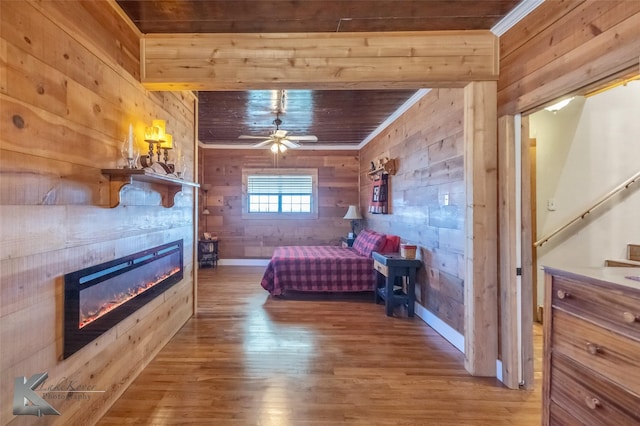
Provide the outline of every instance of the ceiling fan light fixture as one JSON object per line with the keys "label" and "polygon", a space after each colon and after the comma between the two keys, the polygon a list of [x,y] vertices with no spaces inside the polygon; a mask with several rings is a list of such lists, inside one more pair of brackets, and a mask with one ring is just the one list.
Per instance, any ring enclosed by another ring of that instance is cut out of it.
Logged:
{"label": "ceiling fan light fixture", "polygon": [[283,153],[290,148],[299,148],[301,145],[295,142],[305,141],[303,142],[317,142],[318,138],[313,135],[289,135],[289,131],[280,129],[279,127],[282,123],[279,117],[280,112],[276,112],[276,118],[272,123],[276,125],[276,129],[267,136],[241,135],[237,138],[242,139],[258,139],[269,138],[253,145],[254,148],[267,147],[275,154],[279,152]]}

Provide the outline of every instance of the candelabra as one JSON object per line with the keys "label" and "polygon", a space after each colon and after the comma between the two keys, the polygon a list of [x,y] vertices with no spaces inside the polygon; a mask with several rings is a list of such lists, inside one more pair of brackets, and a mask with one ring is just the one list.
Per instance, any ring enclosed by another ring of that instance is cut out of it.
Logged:
{"label": "candelabra", "polygon": [[[175,168],[174,164],[169,164],[168,151],[173,148],[173,142],[172,135],[165,132],[165,120],[152,120],[152,126],[145,128],[145,140],[149,145],[149,149],[148,154],[141,157],[140,161],[143,167],[151,167],[154,163],[153,159],[154,155],[154,145],[156,145],[157,164],[168,174],[174,172]],[[164,150],[164,162],[162,162],[161,157],[163,148]]]}

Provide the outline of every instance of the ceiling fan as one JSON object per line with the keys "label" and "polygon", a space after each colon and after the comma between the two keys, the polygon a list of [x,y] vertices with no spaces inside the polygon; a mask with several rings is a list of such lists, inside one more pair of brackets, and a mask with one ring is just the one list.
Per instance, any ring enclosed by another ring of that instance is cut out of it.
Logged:
{"label": "ceiling fan", "polygon": [[289,135],[288,131],[279,129],[279,127],[282,123],[282,121],[279,117],[279,112],[276,113],[276,118],[272,123],[276,125],[276,129],[267,136],[241,135],[237,138],[242,139],[266,139],[254,145],[254,148],[260,148],[269,145],[272,152],[277,153],[278,151],[283,152],[288,148],[297,148],[301,146],[298,142],[317,142],[318,138],[313,135]]}

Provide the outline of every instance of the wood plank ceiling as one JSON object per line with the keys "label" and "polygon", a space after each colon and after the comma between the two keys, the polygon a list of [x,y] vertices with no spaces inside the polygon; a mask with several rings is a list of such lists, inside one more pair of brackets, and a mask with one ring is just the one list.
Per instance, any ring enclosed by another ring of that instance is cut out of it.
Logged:
{"label": "wood plank ceiling", "polygon": [[[274,1],[258,0],[116,0],[142,33],[264,33],[421,31],[490,29],[518,4],[520,0],[395,0],[278,0]],[[355,146],[361,142],[414,94],[416,90],[285,90],[283,100],[280,128],[296,135],[316,135],[319,140],[313,147]],[[199,140],[207,146],[251,146],[253,141],[239,140],[240,135],[268,135],[275,127],[277,90],[199,92]]]}

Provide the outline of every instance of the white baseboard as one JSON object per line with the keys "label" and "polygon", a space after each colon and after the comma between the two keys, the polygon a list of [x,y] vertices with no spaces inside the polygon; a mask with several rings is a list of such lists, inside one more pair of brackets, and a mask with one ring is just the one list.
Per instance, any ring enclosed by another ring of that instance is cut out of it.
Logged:
{"label": "white baseboard", "polygon": [[225,266],[267,266],[270,259],[218,259],[218,265]]}
{"label": "white baseboard", "polygon": [[[464,336],[451,327],[428,310],[419,304],[415,302],[415,314],[419,317],[432,328],[461,352],[464,353]],[[502,382],[503,382],[502,369],[502,364],[501,360],[496,360],[496,378]]]}
{"label": "white baseboard", "polygon": [[464,353],[464,336],[458,332],[435,315],[418,303],[415,303],[415,313],[420,318],[461,352]]}

